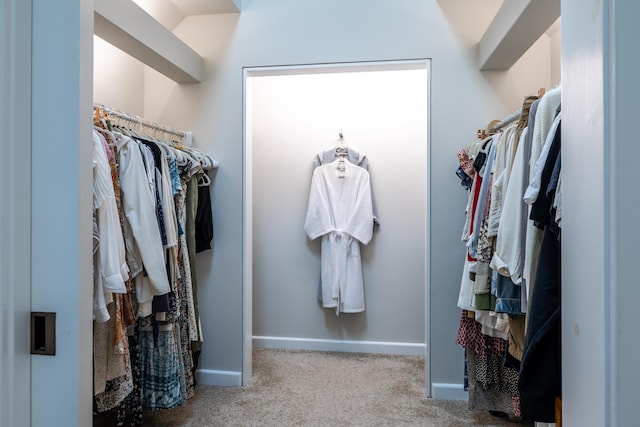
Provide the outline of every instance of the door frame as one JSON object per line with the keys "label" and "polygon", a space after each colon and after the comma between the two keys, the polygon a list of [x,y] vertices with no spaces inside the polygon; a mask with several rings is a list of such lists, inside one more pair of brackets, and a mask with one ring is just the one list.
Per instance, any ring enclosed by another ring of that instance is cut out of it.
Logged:
{"label": "door frame", "polygon": [[0,321],[0,412],[0,426],[31,425],[31,372],[30,341],[29,337],[31,302],[31,124],[31,78],[32,2],[21,0],[3,0],[1,9],[2,37],[0,52],[4,69],[0,76],[0,89],[2,102],[0,109],[0,129],[3,146],[0,162],[0,183],[4,191],[0,201],[0,263],[0,306],[2,317]]}
{"label": "door frame", "polygon": [[414,59],[412,60],[400,60],[312,64],[281,66],[243,67],[243,74],[243,298],[243,342],[242,385],[248,385],[252,375],[253,325],[253,225],[253,190],[251,185],[253,178],[253,147],[252,130],[253,124],[250,112],[252,92],[251,77],[261,75],[284,75],[299,72],[312,72],[316,69],[320,70],[341,69],[352,71],[369,71],[391,66],[397,67],[423,64],[427,72],[427,146],[426,150],[427,186],[425,227],[426,225],[424,273],[425,307],[424,311],[425,333],[425,394],[430,398],[432,393],[431,374],[431,345],[430,300],[431,288],[428,264],[431,257],[430,236],[431,182],[431,170],[430,166],[431,152],[431,59]]}

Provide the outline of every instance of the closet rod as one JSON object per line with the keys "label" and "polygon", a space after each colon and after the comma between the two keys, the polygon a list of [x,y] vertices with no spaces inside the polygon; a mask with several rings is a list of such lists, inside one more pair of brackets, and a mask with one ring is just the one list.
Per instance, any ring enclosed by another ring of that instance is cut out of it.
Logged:
{"label": "closet rod", "polygon": [[522,109],[518,109],[518,110],[512,113],[508,116],[502,120],[496,125],[493,128],[489,129],[489,133],[495,133],[497,132],[506,126],[520,119],[522,113]]}
{"label": "closet rod", "polygon": [[182,138],[187,139],[188,132],[174,129],[142,118],[141,117],[122,112],[98,103],[94,103],[93,106],[94,112],[97,110],[101,111],[107,114],[136,124],[140,126],[171,134]]}

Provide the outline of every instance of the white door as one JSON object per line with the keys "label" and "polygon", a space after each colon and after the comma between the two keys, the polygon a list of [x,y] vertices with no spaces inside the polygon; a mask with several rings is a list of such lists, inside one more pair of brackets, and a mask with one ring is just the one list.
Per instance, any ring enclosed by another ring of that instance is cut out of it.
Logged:
{"label": "white door", "polygon": [[[91,282],[91,161],[90,152],[91,130],[91,83],[93,2],[51,2],[47,0],[2,0],[0,11],[1,33],[0,60],[3,65],[0,77],[0,139],[2,146],[0,167],[0,427],[50,425],[52,418],[59,425],[91,425],[92,406],[91,353]],[[56,352],[54,356],[30,355],[31,311],[56,312]]]}

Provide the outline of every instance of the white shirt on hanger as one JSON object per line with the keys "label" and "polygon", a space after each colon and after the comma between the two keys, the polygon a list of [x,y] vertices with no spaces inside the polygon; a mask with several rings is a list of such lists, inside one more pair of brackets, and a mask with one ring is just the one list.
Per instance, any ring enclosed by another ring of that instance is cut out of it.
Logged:
{"label": "white shirt on hanger", "polygon": [[111,293],[127,293],[125,282],[129,277],[124,244],[110,168],[105,149],[103,137],[94,130],[93,135],[93,198],[99,242],[96,258],[94,281],[94,316],[97,322],[105,322],[111,318],[106,307],[111,300]]}

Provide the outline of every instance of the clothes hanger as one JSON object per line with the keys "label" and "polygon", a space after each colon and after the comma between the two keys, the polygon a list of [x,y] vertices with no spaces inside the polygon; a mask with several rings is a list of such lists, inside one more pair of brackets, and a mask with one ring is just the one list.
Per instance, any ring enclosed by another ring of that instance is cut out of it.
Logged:
{"label": "clothes hanger", "polygon": [[207,155],[205,155],[206,159],[207,159],[210,166],[210,169],[215,169],[219,167],[219,162]]}
{"label": "clothes hanger", "polygon": [[128,137],[133,138],[134,138],[131,134],[129,130],[124,126],[122,122],[123,122],[124,118],[119,115],[117,116],[116,117],[116,124],[113,126],[116,131],[121,134]]}
{"label": "clothes hanger", "polygon": [[114,134],[110,131],[107,129],[97,126],[94,125],[94,130],[103,134],[104,135],[106,140],[109,147],[115,147],[116,145],[116,138]]}
{"label": "clothes hanger", "polygon": [[344,140],[344,134],[342,128],[339,133],[339,143],[335,151],[335,156],[341,158],[345,159],[344,158],[348,157],[348,147],[345,145]]}
{"label": "clothes hanger", "polygon": [[199,163],[202,168],[206,170],[211,169],[212,165],[209,161],[210,159],[203,152],[198,149],[191,147],[182,147],[182,150],[190,154],[193,159],[198,163]]}
{"label": "clothes hanger", "polygon": [[163,150],[168,157],[175,158],[179,166],[186,166],[190,160],[194,161],[192,157],[185,154],[184,148],[180,141],[175,141],[176,134],[153,122],[153,129],[155,133],[155,138],[157,143],[162,146]]}
{"label": "clothes hanger", "polygon": [[205,172],[198,177],[198,186],[200,187],[209,186],[211,183],[210,177]]}
{"label": "clothes hanger", "polygon": [[192,156],[190,152],[184,150],[182,155],[186,158],[184,166],[188,167],[188,176],[190,177],[195,175],[203,169],[201,164],[199,160]]}
{"label": "clothes hanger", "polygon": [[335,157],[338,158],[337,163],[336,169],[338,170],[339,174],[338,178],[344,178],[344,173],[346,168],[345,161],[348,157],[348,149],[344,143],[344,134],[342,128],[339,133],[339,144],[335,151]]}
{"label": "clothes hanger", "polygon": [[185,153],[184,151],[172,146],[168,146],[169,149],[171,149],[175,156],[177,162],[179,166],[184,166],[188,164],[189,158]]}
{"label": "clothes hanger", "polygon": [[154,141],[163,153],[166,158],[170,160],[174,160],[174,158],[177,162],[178,160],[179,155],[181,158],[181,154],[179,154],[179,150],[177,150],[173,147],[167,144],[165,140],[159,139],[154,139]]}
{"label": "clothes hanger", "polygon": [[339,133],[339,144],[336,149],[336,154],[341,155],[346,155],[348,151],[347,147],[344,140],[344,134],[342,130],[342,128]]}

